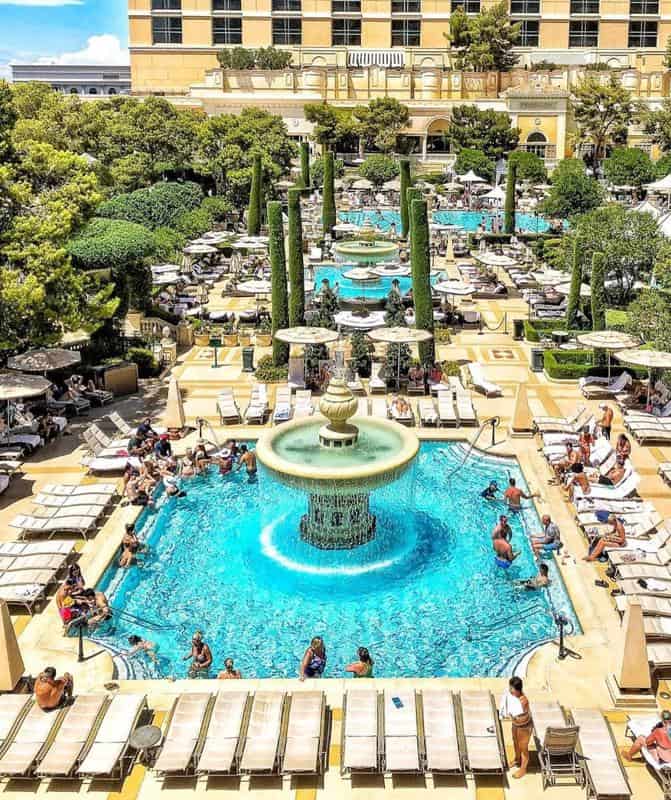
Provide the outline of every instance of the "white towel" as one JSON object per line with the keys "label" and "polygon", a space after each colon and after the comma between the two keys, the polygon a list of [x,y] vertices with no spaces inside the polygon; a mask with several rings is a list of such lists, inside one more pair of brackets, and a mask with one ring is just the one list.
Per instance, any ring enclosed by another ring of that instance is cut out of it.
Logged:
{"label": "white towel", "polygon": [[524,710],[520,700],[509,692],[505,691],[501,698],[499,708],[499,714],[502,719],[507,718],[516,717],[524,713]]}

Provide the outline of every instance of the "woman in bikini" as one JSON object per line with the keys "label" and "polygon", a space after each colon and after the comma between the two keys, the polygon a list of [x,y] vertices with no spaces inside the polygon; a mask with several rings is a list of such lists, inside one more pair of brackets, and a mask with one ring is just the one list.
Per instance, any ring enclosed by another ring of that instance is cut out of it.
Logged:
{"label": "woman in bikini", "polygon": [[533,728],[528,699],[523,692],[523,683],[521,678],[514,676],[509,680],[509,690],[511,695],[519,700],[521,708],[520,713],[512,717],[512,733],[514,748],[514,759],[513,766],[519,766],[518,770],[513,774],[513,778],[520,779],[526,775],[529,761],[529,744]]}
{"label": "woman in bikini", "polygon": [[363,647],[358,647],[358,660],[346,666],[345,671],[352,673],[354,678],[373,678],[373,669],[374,663],[367,648]]}

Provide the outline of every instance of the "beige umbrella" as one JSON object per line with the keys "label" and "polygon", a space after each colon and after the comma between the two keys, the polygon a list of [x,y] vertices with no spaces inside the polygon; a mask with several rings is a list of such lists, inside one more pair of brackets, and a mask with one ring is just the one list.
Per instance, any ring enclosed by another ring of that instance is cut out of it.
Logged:
{"label": "beige umbrella", "polygon": [[604,330],[600,331],[594,331],[578,335],[576,340],[584,346],[595,349],[600,349],[608,351],[608,378],[610,381],[611,365],[611,358],[610,353],[615,351],[628,349],[637,347],[639,343],[638,339],[620,331],[610,330]]}
{"label": "beige umbrella", "polygon": [[352,184],[350,188],[354,190],[372,190],[373,186],[372,182],[364,178],[360,178],[362,179],[357,180]]}
{"label": "beige umbrella", "polygon": [[[476,291],[476,287],[470,284],[457,280],[447,280],[436,283],[433,288],[436,292],[450,296],[451,298],[458,297],[465,297],[471,295]],[[450,305],[455,305],[452,301]]]}
{"label": "beige umbrella", "polygon": [[10,400],[36,396],[45,393],[52,383],[49,380],[40,376],[13,372],[0,373],[0,400]]}
{"label": "beige umbrella", "polygon": [[[559,284],[554,287],[557,293],[566,296],[570,295],[571,289],[571,282],[570,281]],[[581,282],[579,296],[584,299],[591,297],[591,289],[589,285]]]}
{"label": "beige umbrella", "polygon": [[389,344],[397,344],[399,353],[397,361],[397,390],[400,385],[400,349],[402,344],[413,344],[430,340],[434,336],[429,332],[423,329],[411,328],[398,326],[396,327],[387,327],[374,329],[369,332],[368,336],[375,341],[385,342]]}
{"label": "beige umbrella", "polygon": [[507,267],[512,266],[518,262],[511,257],[500,254],[488,252],[480,253],[475,255],[475,259],[481,263],[488,266],[501,267]]}
{"label": "beige umbrella", "polygon": [[81,356],[79,352],[60,348],[49,348],[33,350],[8,359],[7,366],[11,369],[27,372],[44,373],[67,368],[81,362]]}
{"label": "beige umbrella", "polygon": [[183,430],[185,426],[185,415],[180,387],[176,378],[171,376],[169,384],[165,415],[164,416],[164,424],[167,429]]}
{"label": "beige umbrella", "polygon": [[0,599],[0,692],[12,692],[24,673],[24,664],[6,602]]}
{"label": "beige umbrella", "polygon": [[298,327],[279,329],[275,332],[274,337],[280,341],[304,346],[304,375],[308,374],[307,363],[307,345],[314,345],[327,344],[336,340],[339,338],[339,334],[335,331],[326,328],[302,326]]}
{"label": "beige umbrella", "polygon": [[671,369],[671,352],[652,350],[638,349],[626,349],[615,353],[615,357],[619,360],[625,363],[648,368],[648,403],[650,398],[650,380],[652,369],[659,369],[666,370]]}
{"label": "beige umbrella", "polygon": [[397,178],[385,182],[382,186],[382,188],[387,191],[400,191],[401,186],[400,185],[400,180]]}

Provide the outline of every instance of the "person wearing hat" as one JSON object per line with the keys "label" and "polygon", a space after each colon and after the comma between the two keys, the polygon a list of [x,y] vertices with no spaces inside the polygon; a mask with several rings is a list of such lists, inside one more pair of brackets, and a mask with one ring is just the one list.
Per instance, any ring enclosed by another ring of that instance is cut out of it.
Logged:
{"label": "person wearing hat", "polygon": [[599,426],[602,434],[606,439],[610,441],[611,432],[614,413],[612,408],[606,403],[601,403],[599,407],[603,413],[599,422]]}
{"label": "person wearing hat", "polygon": [[172,449],[168,434],[161,434],[156,442],[154,446],[154,454],[159,458],[168,459],[172,459]]}
{"label": "person wearing hat", "polygon": [[663,710],[661,716],[661,721],[654,726],[648,736],[640,736],[636,738],[632,746],[624,755],[627,760],[632,760],[645,747],[650,750],[652,754],[660,764],[667,764],[671,763],[671,738],[669,734],[669,728],[671,725],[671,712],[667,710]]}
{"label": "person wearing hat", "polygon": [[489,500],[495,500],[499,489],[497,481],[492,480],[486,488],[480,493],[482,498]]}

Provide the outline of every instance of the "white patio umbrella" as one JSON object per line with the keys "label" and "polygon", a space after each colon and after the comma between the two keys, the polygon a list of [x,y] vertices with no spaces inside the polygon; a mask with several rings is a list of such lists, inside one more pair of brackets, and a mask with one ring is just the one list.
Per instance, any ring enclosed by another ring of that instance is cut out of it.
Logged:
{"label": "white patio umbrella", "polygon": [[203,244],[195,244],[187,245],[183,250],[184,253],[190,255],[205,255],[217,253],[217,248],[209,244]]}
{"label": "white patio umbrella", "polygon": [[272,290],[271,282],[267,280],[250,280],[238,284],[236,288],[246,294],[254,295],[257,313],[258,315],[258,300],[259,296],[263,296],[271,294]]}
{"label": "white patio umbrella", "polygon": [[[571,291],[571,282],[569,281],[559,284],[554,287],[556,292],[564,296],[568,296]],[[591,297],[591,289],[589,285],[581,282],[579,294],[581,298],[585,299]]]}
{"label": "white patio umbrella", "polygon": [[457,193],[463,191],[464,187],[460,182],[452,181],[445,184],[444,187],[445,190],[452,193]]}
{"label": "white patio umbrella", "polygon": [[357,330],[367,331],[380,326],[384,324],[385,313],[382,311],[371,311],[364,315],[361,315],[351,311],[339,311],[334,317],[336,324],[340,327],[344,327]]}
{"label": "white patio umbrella", "polygon": [[400,185],[400,181],[397,177],[391,180],[386,182],[382,185],[383,190],[390,191],[400,191],[401,186]]}
{"label": "white patio umbrella", "polygon": [[56,348],[34,349],[8,359],[7,366],[11,369],[34,373],[46,373],[70,367],[81,362],[81,354],[77,351]]}
{"label": "white patio umbrella", "polygon": [[505,200],[506,195],[502,187],[499,185],[488,191],[481,196],[483,200],[485,199],[503,203]]}
{"label": "white patio umbrella", "polygon": [[352,184],[350,188],[356,190],[372,190],[373,186],[372,182],[364,178],[362,178],[357,180]]}
{"label": "white patio umbrella", "polygon": [[530,273],[531,277],[538,283],[543,286],[556,286],[562,283],[566,282],[567,274],[564,272],[557,270],[547,269],[549,270],[536,271]]}
{"label": "white patio umbrella", "polygon": [[387,327],[379,328],[369,331],[368,335],[372,340],[398,345],[397,372],[397,391],[400,386],[400,349],[402,344],[413,344],[429,340],[433,337],[431,333],[423,329],[411,328],[399,326],[395,327]]}
{"label": "white patio umbrella", "polygon": [[447,280],[436,283],[432,288],[439,293],[447,295],[451,297],[465,297],[471,295],[476,291],[476,287],[463,281],[453,280]]}
{"label": "white patio umbrella", "polygon": [[667,195],[671,194],[671,173],[663,178],[652,183],[646,184],[646,188],[649,192],[653,192]]}
{"label": "white patio umbrella", "polygon": [[337,332],[326,328],[318,327],[301,326],[296,327],[280,329],[275,332],[274,337],[279,340],[291,344],[304,345],[304,375],[307,375],[307,346],[314,345],[327,344],[337,340],[340,336]]}
{"label": "white patio umbrella", "polygon": [[623,350],[637,348],[639,344],[638,339],[623,332],[614,330],[604,330],[600,331],[593,331],[578,335],[576,340],[581,344],[590,348],[604,350],[608,351],[608,378],[610,381],[611,365],[611,353]]}
{"label": "white patio umbrella", "polygon": [[645,367],[648,369],[648,402],[650,397],[650,380],[652,369],[659,369],[666,370],[671,369],[671,352],[652,350],[638,349],[626,349],[615,353],[615,356],[618,360],[628,364]]}
{"label": "white patio umbrella", "polygon": [[486,266],[501,267],[509,267],[519,262],[515,259],[505,255],[484,251],[486,252],[476,254],[475,259]]}
{"label": "white patio umbrella", "polygon": [[47,379],[37,375],[31,375],[15,372],[5,372],[0,374],[0,400],[10,400],[37,396],[46,392],[52,383]]}
{"label": "white patio umbrella", "polygon": [[479,176],[471,169],[463,175],[459,176],[459,182],[463,184],[486,183],[488,182],[485,179]]}

